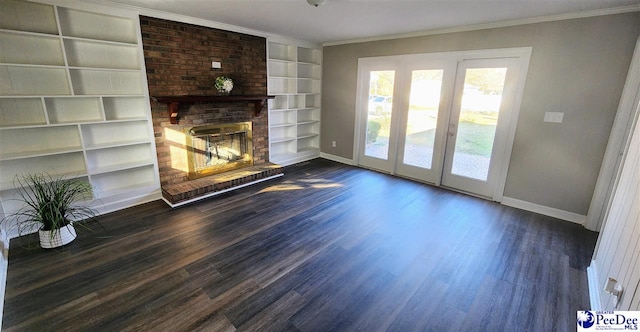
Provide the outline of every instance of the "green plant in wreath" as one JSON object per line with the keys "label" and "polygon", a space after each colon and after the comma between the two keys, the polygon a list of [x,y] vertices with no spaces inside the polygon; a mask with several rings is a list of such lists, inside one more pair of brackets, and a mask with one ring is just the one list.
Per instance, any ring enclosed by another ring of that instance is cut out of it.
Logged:
{"label": "green plant in wreath", "polygon": [[231,78],[224,76],[220,76],[215,79],[215,88],[216,88],[218,92],[227,94],[230,93],[234,86],[233,80]]}
{"label": "green plant in wreath", "polygon": [[[42,243],[44,234],[52,239],[60,236],[61,229],[78,225],[87,227],[82,221],[94,220],[98,213],[94,208],[77,203],[92,200],[92,187],[88,182],[77,179],[67,179],[63,177],[54,177],[47,173],[40,174],[28,174],[21,177],[17,176],[14,183],[18,197],[16,200],[23,203],[22,207],[2,220],[3,224],[17,229],[19,236],[39,230],[40,234],[41,245],[46,248]],[[73,237],[69,242],[75,238],[75,230],[72,230]]]}
{"label": "green plant in wreath", "polygon": [[367,134],[366,139],[367,137],[367,143],[371,143],[375,142],[379,134],[381,128],[381,124],[377,121],[369,120],[367,124]]}

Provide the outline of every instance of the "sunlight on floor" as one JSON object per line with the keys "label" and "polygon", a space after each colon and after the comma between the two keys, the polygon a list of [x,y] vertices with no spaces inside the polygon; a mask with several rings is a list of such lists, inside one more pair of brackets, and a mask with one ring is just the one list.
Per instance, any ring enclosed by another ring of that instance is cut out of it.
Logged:
{"label": "sunlight on floor", "polygon": [[280,184],[268,187],[261,190],[260,193],[269,192],[284,191],[299,190],[309,188],[318,189],[337,188],[345,186],[339,183],[334,182],[323,179],[304,179],[295,182],[287,181],[282,184]]}

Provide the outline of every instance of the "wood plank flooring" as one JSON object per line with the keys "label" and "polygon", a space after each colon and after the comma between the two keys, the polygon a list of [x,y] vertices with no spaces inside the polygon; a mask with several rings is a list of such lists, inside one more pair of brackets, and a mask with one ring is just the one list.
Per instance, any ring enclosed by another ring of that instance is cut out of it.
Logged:
{"label": "wood plank flooring", "polygon": [[414,182],[317,158],[310,162],[287,167],[283,177],[171,211],[162,201],[154,202],[99,217],[103,228],[81,233],[76,241],[62,250],[23,249],[30,236],[11,241],[3,323],[4,331],[418,331],[575,331],[576,311],[589,308],[586,272],[598,235],[581,226]]}

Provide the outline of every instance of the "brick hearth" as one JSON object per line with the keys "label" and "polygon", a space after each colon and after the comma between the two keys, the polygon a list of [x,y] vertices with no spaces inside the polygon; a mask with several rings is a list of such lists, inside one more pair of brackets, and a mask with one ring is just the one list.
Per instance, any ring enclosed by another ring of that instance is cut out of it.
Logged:
{"label": "brick hearth", "polygon": [[200,197],[207,196],[211,196],[229,189],[246,185],[277,176],[282,175],[282,166],[270,163],[258,165],[228,172],[214,175],[186,182],[171,185],[163,186],[162,191],[163,197],[172,205],[180,205]]}

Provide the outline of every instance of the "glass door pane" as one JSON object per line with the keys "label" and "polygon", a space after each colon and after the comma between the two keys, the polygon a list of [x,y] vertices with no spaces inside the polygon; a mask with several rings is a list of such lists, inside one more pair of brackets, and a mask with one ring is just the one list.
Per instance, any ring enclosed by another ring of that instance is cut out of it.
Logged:
{"label": "glass door pane", "polygon": [[502,97],[507,68],[466,68],[460,113],[457,125],[457,131],[451,173],[457,175],[483,181],[487,180]]}
{"label": "glass door pane", "polygon": [[368,102],[366,130],[365,155],[371,157],[388,160],[392,109],[392,98],[394,91],[394,86],[395,70],[385,70],[383,71],[370,71]]}
{"label": "glass door pane", "polygon": [[403,164],[428,169],[432,169],[432,164],[441,91],[442,84],[443,70],[413,70],[411,77],[411,85],[404,144]]}

